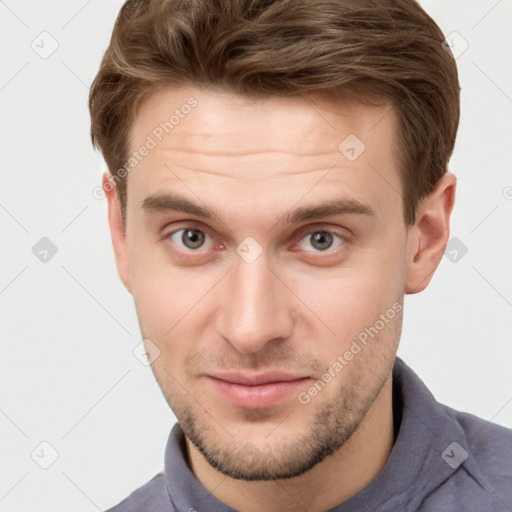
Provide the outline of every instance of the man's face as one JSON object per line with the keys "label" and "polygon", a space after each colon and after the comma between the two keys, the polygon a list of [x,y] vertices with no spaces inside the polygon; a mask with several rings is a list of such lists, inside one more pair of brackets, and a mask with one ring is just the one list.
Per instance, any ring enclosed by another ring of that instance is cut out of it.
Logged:
{"label": "man's face", "polygon": [[[148,143],[148,135],[157,143],[129,174],[127,183],[126,266],[120,265],[120,274],[134,298],[142,333],[161,352],[151,365],[158,382],[186,435],[215,468],[236,479],[271,479],[301,475],[343,444],[362,421],[389,379],[400,336],[408,235],[403,218],[400,178],[396,153],[395,116],[389,105],[372,106],[345,99],[333,104],[305,98],[276,98],[254,101],[207,89],[186,88],[160,91],[143,104],[132,130],[131,151]],[[168,135],[156,128],[179,109]],[[181,108],[192,95],[198,102],[193,108]],[[336,205],[329,213],[324,208]]]}

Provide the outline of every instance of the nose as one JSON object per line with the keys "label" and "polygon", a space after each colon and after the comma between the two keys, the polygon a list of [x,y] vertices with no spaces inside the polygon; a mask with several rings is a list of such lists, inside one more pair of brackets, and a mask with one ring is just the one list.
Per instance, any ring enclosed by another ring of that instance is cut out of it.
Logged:
{"label": "nose", "polygon": [[234,268],[226,277],[222,284],[222,293],[220,294],[216,320],[217,333],[223,337],[238,351],[242,353],[255,353],[264,348],[266,344],[281,341],[289,337],[293,329],[292,296],[290,292],[277,276],[277,272],[269,268],[264,252],[256,261],[249,263],[237,257]]}

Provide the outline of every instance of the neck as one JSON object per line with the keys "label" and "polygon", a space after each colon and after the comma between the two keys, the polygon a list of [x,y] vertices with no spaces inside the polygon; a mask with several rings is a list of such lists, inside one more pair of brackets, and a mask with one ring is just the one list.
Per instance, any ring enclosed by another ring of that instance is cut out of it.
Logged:
{"label": "neck", "polygon": [[394,433],[392,399],[392,376],[390,375],[378,396],[353,434],[338,450],[306,473],[298,477],[283,480],[250,482],[229,478],[212,468],[199,451],[186,439],[188,455],[192,470],[200,482],[218,499],[232,508],[246,512],[255,512],[264,509],[269,512],[288,510],[325,511],[346,501],[363,489],[378,475],[388,459],[394,444]]}

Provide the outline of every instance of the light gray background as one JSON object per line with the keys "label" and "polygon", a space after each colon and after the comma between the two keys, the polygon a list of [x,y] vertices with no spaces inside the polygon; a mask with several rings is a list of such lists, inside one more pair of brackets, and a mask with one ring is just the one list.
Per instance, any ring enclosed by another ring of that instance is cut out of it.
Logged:
{"label": "light gray background", "polygon": [[[105,165],[89,144],[88,87],[96,73],[121,2],[117,0],[28,1],[0,0],[0,130],[1,159],[0,218],[3,237],[0,283],[2,354],[0,362],[0,509],[4,511],[92,511],[112,506],[162,469],[164,446],[174,419],[151,374],[131,353],[141,340],[134,308],[115,271],[107,225],[105,201],[92,197]],[[446,33],[459,32],[451,38],[458,54],[469,43],[469,48],[457,58],[462,86],[462,120],[451,168],[458,178],[458,192],[451,233],[469,249],[455,264],[446,257],[426,292],[406,298],[405,321],[399,354],[425,381],[439,401],[512,428],[511,347],[512,309],[512,213],[511,143],[512,139],[511,0],[426,0],[421,2]],[[31,251],[40,238],[47,237],[59,248],[57,254],[44,264]],[[45,60],[30,45],[47,52],[53,43],[45,31],[58,43],[58,49]],[[38,465],[51,462],[52,450],[43,441],[49,442],[59,457],[47,470]]]}

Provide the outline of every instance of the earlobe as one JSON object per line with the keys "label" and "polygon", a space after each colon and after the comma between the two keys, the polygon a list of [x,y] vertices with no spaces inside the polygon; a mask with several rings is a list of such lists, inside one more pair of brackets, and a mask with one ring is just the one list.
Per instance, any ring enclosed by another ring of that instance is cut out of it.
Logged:
{"label": "earlobe", "polygon": [[117,194],[117,189],[110,174],[107,170],[103,175],[102,180],[102,185],[108,205],[108,219],[115,259],[117,270],[122,281],[127,290],[131,293],[131,285],[128,261],[128,254],[127,249],[125,227],[123,223],[120,206]]}
{"label": "earlobe", "polygon": [[425,198],[419,206],[415,224],[410,227],[408,237],[407,272],[405,287],[405,292],[409,294],[417,293],[425,289],[429,283],[443,256],[450,235],[450,219],[455,199],[456,178],[451,172],[446,172],[439,181],[434,191]]}

